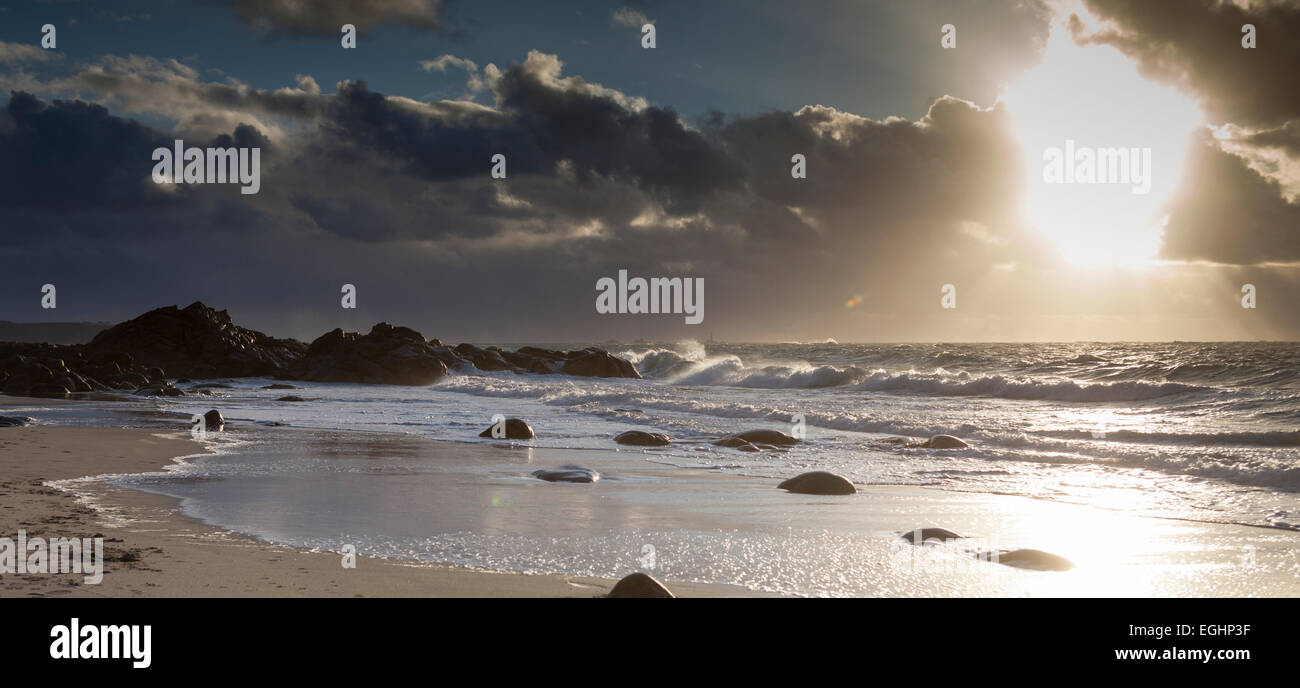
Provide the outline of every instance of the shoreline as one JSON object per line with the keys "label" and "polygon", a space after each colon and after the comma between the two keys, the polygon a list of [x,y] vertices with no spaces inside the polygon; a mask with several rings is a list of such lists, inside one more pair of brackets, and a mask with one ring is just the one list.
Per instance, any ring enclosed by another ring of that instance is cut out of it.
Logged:
{"label": "shoreline", "polygon": [[[591,576],[489,570],[519,565],[518,550],[482,549],[487,567],[358,554],[356,569],[342,568],[336,530],[314,539],[301,527],[313,523],[283,483],[269,494],[277,507],[293,515],[287,530],[230,510],[213,512],[207,491],[190,516],[182,513],[183,498],[81,478],[118,474],[148,477],[208,450],[173,423],[151,425],[152,413],[128,406],[118,411],[142,416],[147,427],[27,426],[0,430],[1,536],[12,537],[25,522],[29,537],[104,535],[108,570],[101,585],[80,585],[81,575],[0,576],[0,596],[309,597],[594,597],[607,593],[619,577],[636,571],[635,551],[649,541],[658,549],[660,566],[652,573],[681,597],[856,596],[915,597],[1089,597],[1300,596],[1299,532],[1251,525],[1163,519],[1105,508],[1008,495],[889,485],[860,485],[856,497],[808,497],[777,490],[772,479],[646,465],[636,452],[591,451],[591,465],[614,472],[596,491],[526,479],[528,471],[566,460],[565,450],[462,443],[398,434],[343,430],[226,426],[231,439],[252,445],[212,455],[261,460],[295,456],[408,457],[471,469],[456,479],[433,480],[422,494],[430,536],[442,531],[544,538],[551,561],[566,561],[565,539],[601,540],[595,565],[568,560],[564,568]],[[969,551],[899,545],[898,532],[941,525],[973,538],[969,545],[1040,549],[1078,563],[1075,570],[1050,573],[970,560]],[[185,474],[167,484],[183,495],[188,486],[228,490],[261,489],[262,478],[240,484]],[[387,532],[386,513],[352,512],[360,532]],[[0,408],[75,404],[79,401],[0,397]],[[608,535],[616,530],[637,535],[631,542]],[[737,581],[733,584],[678,582],[682,580]],[[249,431],[273,439],[268,444],[246,435]]]}
{"label": "shoreline", "polygon": [[[98,476],[162,471],[182,457],[204,454],[206,449],[183,431],[165,432],[144,428],[25,426],[0,430],[0,491],[5,497],[0,513],[0,536],[14,537],[21,528],[29,537],[104,537],[105,574],[100,584],[84,584],[82,574],[0,574],[0,597],[593,597],[607,594],[616,580],[592,577],[522,574],[357,555],[355,568],[343,568],[341,554],[279,545],[208,524],[182,513],[179,498],[109,485]],[[664,581],[679,597],[750,597],[763,595],[740,587]],[[0,397],[0,407],[78,403],[74,401]],[[51,487],[50,482],[86,480],[94,506],[69,486]]]}

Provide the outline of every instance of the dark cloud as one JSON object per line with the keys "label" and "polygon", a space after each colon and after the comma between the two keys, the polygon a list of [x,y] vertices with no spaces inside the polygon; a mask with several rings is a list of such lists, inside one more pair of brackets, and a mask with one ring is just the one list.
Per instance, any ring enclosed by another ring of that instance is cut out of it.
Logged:
{"label": "dark cloud", "polygon": [[444,29],[448,0],[228,0],[231,7],[241,18],[256,29],[274,34],[339,36],[342,24],[352,24],[361,31],[385,24],[405,26],[420,29]]}
{"label": "dark cloud", "polygon": [[1173,203],[1161,252],[1163,257],[1176,260],[1198,260],[1239,265],[1275,262],[1300,262],[1300,206],[1285,199],[1279,184],[1251,169],[1242,158],[1224,151],[1210,136],[1204,136],[1195,145],[1187,167],[1188,172]]}
{"label": "dark cloud", "polygon": [[114,117],[102,106],[78,101],[47,104],[27,93],[13,92],[1,117],[5,122],[0,131],[0,203],[7,209],[39,209],[62,212],[92,208],[105,209],[163,205],[170,201],[149,179],[153,164],[150,155],[154,147],[171,145],[170,137],[134,121]]}
{"label": "dark cloud", "polygon": [[[1109,27],[1086,36],[1075,22],[1076,40],[1113,45],[1136,60],[1143,75],[1174,84],[1197,97],[1213,120],[1263,127],[1279,126],[1300,116],[1300,4],[1297,0],[1257,0],[1246,4],[1217,0],[1085,0],[1090,11],[1111,23]],[[1243,49],[1241,26],[1250,23],[1257,28],[1257,48]]]}

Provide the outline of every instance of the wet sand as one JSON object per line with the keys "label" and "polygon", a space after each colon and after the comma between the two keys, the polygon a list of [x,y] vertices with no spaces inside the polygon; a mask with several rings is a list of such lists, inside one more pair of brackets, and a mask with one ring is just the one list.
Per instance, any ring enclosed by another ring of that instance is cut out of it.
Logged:
{"label": "wet sand", "polygon": [[[100,584],[86,585],[81,574],[0,574],[0,597],[104,596],[197,597],[256,596],[347,597],[589,597],[607,593],[615,581],[595,578],[497,573],[358,556],[355,568],[344,568],[339,554],[277,546],[215,528],[183,515],[175,498],[101,485],[96,490],[96,510],[69,492],[45,486],[47,482],[103,474],[157,471],[177,457],[194,454],[203,450],[186,432],[160,433],[149,429],[29,426],[0,429],[0,536],[14,538],[21,528],[30,537],[105,537],[106,572]],[[674,593],[684,597],[745,596],[754,593],[728,586],[673,584]],[[0,396],[0,408],[53,403]]]}

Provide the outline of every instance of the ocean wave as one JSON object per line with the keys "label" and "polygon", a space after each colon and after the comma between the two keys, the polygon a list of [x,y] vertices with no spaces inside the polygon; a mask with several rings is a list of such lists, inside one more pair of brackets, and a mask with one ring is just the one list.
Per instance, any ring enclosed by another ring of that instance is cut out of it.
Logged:
{"label": "ocean wave", "polygon": [[1200,432],[1182,433],[1150,432],[1123,430],[1101,432],[1081,430],[1054,430],[1030,433],[1041,436],[1058,439],[1076,439],[1168,445],[1225,446],[1300,447],[1300,431],[1242,432]]}
{"label": "ocean wave", "polygon": [[659,377],[672,384],[704,386],[726,386],[766,389],[812,389],[832,387],[851,387],[857,390],[941,396],[987,396],[1007,399],[1074,402],[1134,402],[1186,394],[1215,394],[1221,391],[1217,388],[1183,383],[1134,381],[1086,383],[1062,378],[1037,378],[1003,375],[974,375],[964,372],[952,374],[913,371],[893,372],[849,366],[770,365],[756,368],[746,366],[738,356],[730,355],[711,357],[702,361],[689,361],[678,358],[672,352],[662,351],[650,356],[662,356],[668,362],[657,362],[646,377]]}

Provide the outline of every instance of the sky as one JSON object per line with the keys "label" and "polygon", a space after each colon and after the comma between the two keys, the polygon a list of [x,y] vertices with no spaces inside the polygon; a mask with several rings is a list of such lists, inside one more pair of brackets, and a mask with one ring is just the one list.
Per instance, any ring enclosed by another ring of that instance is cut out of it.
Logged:
{"label": "sky", "polygon": [[[247,327],[308,340],[336,326],[359,331],[385,320],[449,341],[548,342],[708,339],[739,341],[1010,341],[1300,339],[1300,0],[1093,0],[521,2],[450,0],[200,0],[169,2],[0,2],[0,320],[115,322],[159,306],[203,300]],[[238,185],[156,183],[153,151],[180,138],[186,146],[259,148],[259,192],[241,195]],[[622,270],[635,277],[693,278],[704,282],[704,321],[688,325],[682,314],[598,313],[596,282]],[[1089,179],[1079,160],[1123,149],[1125,179],[1098,163]],[[356,309],[341,307],[343,284],[356,287]],[[56,309],[41,308],[45,284],[56,285]],[[356,26],[356,48],[342,46],[342,25]],[[490,174],[497,154],[506,156],[506,178]],[[655,47],[642,46],[645,24],[654,26]],[[55,46],[42,47],[46,24],[55,26]]]}

